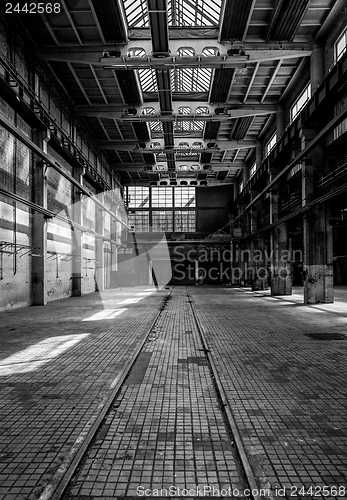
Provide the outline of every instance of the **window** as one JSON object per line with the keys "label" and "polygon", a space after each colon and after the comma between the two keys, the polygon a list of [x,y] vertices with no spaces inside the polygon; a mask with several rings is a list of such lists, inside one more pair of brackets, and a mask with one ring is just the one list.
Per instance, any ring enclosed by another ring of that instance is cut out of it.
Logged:
{"label": "window", "polygon": [[290,117],[291,121],[295,121],[294,120],[299,114],[311,97],[311,83],[309,83],[302,93],[300,95],[293,105],[290,110]]}
{"label": "window", "polygon": [[250,177],[252,177],[255,173],[257,168],[256,163],[255,161],[251,166],[250,169]]}
{"label": "window", "polygon": [[[167,187],[153,187],[152,190],[152,207],[172,207],[173,205],[173,196],[172,189],[171,187],[165,188]],[[154,226],[154,221],[153,224]]]}
{"label": "window", "polygon": [[177,187],[174,191],[174,197],[175,207],[195,207],[195,188],[193,187]]}
{"label": "window", "polygon": [[153,231],[173,231],[173,212],[171,211],[153,211],[152,214],[152,221]]}
{"label": "window", "polygon": [[265,148],[265,156],[269,155],[269,154],[275,146],[277,141],[277,136],[275,132],[271,137],[269,141],[266,143]]}
{"label": "window", "polygon": [[242,192],[244,188],[244,183],[242,179],[241,182],[239,184],[239,193],[240,193]]}
{"label": "window", "polygon": [[334,133],[333,134],[334,140],[335,140],[343,134],[347,132],[347,118],[346,118],[334,129]]}
{"label": "window", "polygon": [[346,52],[347,48],[347,28],[346,28],[335,44],[335,62],[337,62],[343,55]]}
{"label": "window", "polygon": [[149,189],[148,187],[136,186],[130,186],[126,189],[128,189],[128,206],[131,208],[142,208],[149,207]]}
{"label": "window", "polygon": [[133,211],[135,212],[130,212],[128,218],[128,222],[129,226],[133,227],[136,232],[148,232],[149,230],[149,212],[147,211]]}
{"label": "window", "polygon": [[194,232],[195,230],[195,211],[175,211],[175,231],[178,232]]}

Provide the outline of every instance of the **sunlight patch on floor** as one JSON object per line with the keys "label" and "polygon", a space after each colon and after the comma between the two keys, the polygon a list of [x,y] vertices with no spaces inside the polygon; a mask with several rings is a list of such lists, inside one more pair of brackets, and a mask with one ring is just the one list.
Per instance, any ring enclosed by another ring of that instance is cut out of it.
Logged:
{"label": "sunlight patch on floor", "polygon": [[121,314],[127,310],[127,308],[124,308],[120,309],[106,309],[102,311],[100,311],[82,320],[83,322],[90,321],[95,321],[113,319]]}
{"label": "sunlight patch on floor", "polygon": [[4,376],[31,372],[41,367],[60,355],[89,335],[90,334],[85,334],[61,336],[48,338],[19,352],[8,357],[0,361],[0,376]]}

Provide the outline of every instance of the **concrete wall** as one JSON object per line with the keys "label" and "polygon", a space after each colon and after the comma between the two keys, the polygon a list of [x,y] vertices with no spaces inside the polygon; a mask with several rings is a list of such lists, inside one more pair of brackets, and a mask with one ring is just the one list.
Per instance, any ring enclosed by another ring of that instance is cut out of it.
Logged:
{"label": "concrete wall", "polygon": [[209,233],[217,230],[229,222],[229,216],[232,200],[232,186],[222,186],[206,188],[197,188],[196,193],[197,215],[197,232]]}
{"label": "concrete wall", "polygon": [[[33,226],[40,215],[29,206],[30,202],[38,203],[35,182],[36,172],[45,168],[31,150],[4,128],[0,126],[0,186],[11,194],[24,198],[23,202],[16,201],[10,196],[0,194],[0,310],[32,305],[34,289],[42,269],[36,269],[38,258],[47,250],[44,268],[46,293],[45,302],[71,296],[72,289],[73,260],[71,254],[73,246],[74,233],[71,224],[55,217],[46,219],[44,225],[47,229],[46,249],[33,248]],[[89,167],[105,181],[115,192],[120,201],[121,193],[115,178],[110,173],[106,158],[94,149],[92,136],[84,124],[73,116],[73,108],[68,96],[45,64],[37,61],[33,65],[33,49],[20,42],[13,44],[13,34],[7,33],[5,27],[0,32],[0,41],[5,58],[0,66],[0,82],[2,90],[0,100],[0,114],[29,139],[35,142],[38,130],[29,111],[23,111],[26,103],[29,110],[33,108],[33,103],[25,92],[19,86],[9,82],[8,66],[13,68],[25,89],[34,91],[41,104],[41,109],[50,116],[51,124],[55,123],[83,154],[89,163],[83,183],[92,194],[96,194],[97,182],[88,184]],[[53,168],[49,167],[45,171],[47,195],[43,202],[47,209],[66,218],[71,218],[74,195],[72,184]],[[96,237],[91,233],[83,232],[82,240],[81,293],[95,292]],[[81,168],[67,146],[61,146],[57,133],[52,127],[51,138],[47,143],[47,152],[63,171],[73,176]],[[92,231],[96,230],[96,205],[91,198],[83,197],[80,224]],[[103,233],[119,241],[120,224],[113,222],[111,232],[111,218],[108,214],[104,220]],[[111,265],[111,245],[104,242],[103,259],[107,266]],[[124,206],[121,202],[118,209],[107,205],[124,219]],[[110,283],[110,268],[104,276],[107,287]],[[13,109],[20,102],[21,109]],[[46,128],[42,122],[42,132]],[[42,141],[38,146],[43,149]]]}

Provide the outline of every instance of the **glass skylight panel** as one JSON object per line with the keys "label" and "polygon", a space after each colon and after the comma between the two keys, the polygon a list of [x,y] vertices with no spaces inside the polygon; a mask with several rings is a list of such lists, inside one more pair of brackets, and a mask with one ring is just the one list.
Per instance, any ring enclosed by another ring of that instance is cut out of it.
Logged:
{"label": "glass skylight panel", "polygon": [[171,88],[173,92],[208,92],[210,87],[212,75],[212,69],[208,68],[184,68],[172,70],[171,75]]}
{"label": "glass skylight panel", "polygon": [[178,132],[202,131],[203,130],[205,122],[196,120],[185,121],[181,120],[183,121],[178,121],[175,123],[174,132],[180,133]]}
{"label": "glass skylight panel", "polygon": [[149,127],[152,133],[153,132],[159,134],[163,134],[163,130],[162,123],[159,121],[153,121],[149,122]]}
{"label": "glass skylight panel", "polygon": [[221,6],[221,0],[195,0],[194,2],[190,0],[169,0],[168,5],[168,17],[169,25],[176,26],[213,26],[218,25],[219,21]]}
{"label": "glass skylight panel", "polygon": [[[169,26],[217,26],[219,23],[221,7],[221,0],[188,0],[168,0],[168,20]],[[144,28],[149,27],[149,18],[147,4],[147,0],[123,0],[128,24],[130,28]]]}
{"label": "glass skylight panel", "polygon": [[149,27],[149,21],[147,5],[147,0],[124,0],[124,4],[125,12],[127,20],[129,27],[139,27],[137,28]]}
{"label": "glass skylight panel", "polygon": [[154,69],[140,69],[142,70],[138,70],[139,77],[141,85],[142,92],[157,92],[158,88],[157,86],[156,73]]}

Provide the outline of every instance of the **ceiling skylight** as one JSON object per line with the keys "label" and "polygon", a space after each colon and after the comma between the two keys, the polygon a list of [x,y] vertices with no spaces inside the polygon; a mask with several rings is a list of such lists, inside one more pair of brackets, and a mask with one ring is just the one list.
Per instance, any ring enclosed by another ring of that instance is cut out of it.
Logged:
{"label": "ceiling skylight", "polygon": [[140,69],[142,70],[138,70],[139,77],[141,85],[141,88],[143,92],[157,92],[158,88],[157,86],[156,73],[154,69]]}
{"label": "ceiling skylight", "polygon": [[176,69],[171,71],[171,88],[173,92],[208,92],[210,87],[211,80],[212,74],[212,69],[204,68],[185,68],[183,69]]}
{"label": "ceiling skylight", "polygon": [[[168,0],[168,18],[169,26],[217,26],[219,22],[221,7],[221,0]],[[146,0],[124,0],[125,12],[128,24],[130,28],[145,28],[149,27],[149,18]]]}

